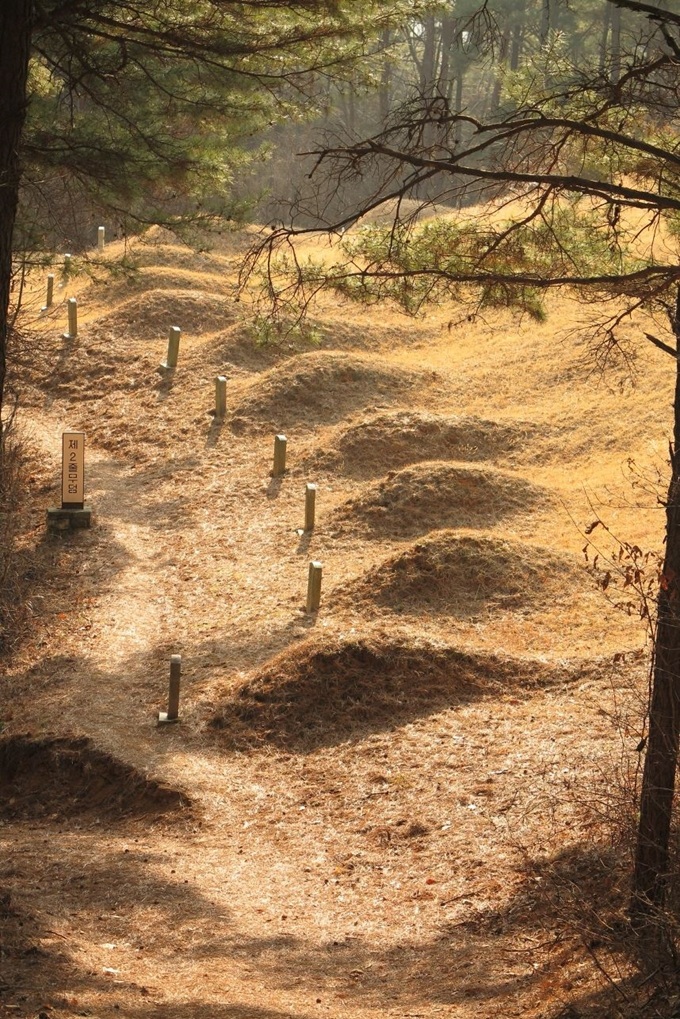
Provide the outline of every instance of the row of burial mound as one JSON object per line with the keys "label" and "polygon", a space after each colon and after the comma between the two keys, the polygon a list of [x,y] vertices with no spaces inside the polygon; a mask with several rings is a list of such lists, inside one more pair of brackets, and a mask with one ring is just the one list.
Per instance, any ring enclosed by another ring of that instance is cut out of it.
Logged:
{"label": "row of burial mound", "polygon": [[337,593],[340,598],[356,607],[360,603],[372,603],[390,611],[415,615],[435,613],[461,617],[474,616],[483,609],[507,611],[540,608],[584,587],[585,580],[582,568],[568,556],[522,542],[497,538],[480,534],[462,534],[449,530],[435,533],[407,547]]}
{"label": "row of burial mound", "polygon": [[373,403],[393,403],[408,396],[426,381],[427,373],[378,363],[372,358],[338,352],[316,351],[295,356],[258,375],[233,410],[239,419],[279,429],[293,426],[311,428],[340,421],[349,413]]}
{"label": "row of burial mound", "polygon": [[[311,481],[332,475],[353,480],[351,497],[324,519],[315,551],[323,559],[329,540],[351,532],[353,539],[410,542],[325,599],[322,611],[334,630],[333,615],[361,606],[369,620],[365,635],[353,640],[329,636],[288,647],[243,684],[232,676],[214,723],[229,746],[242,747],[264,743],[298,749],[351,738],[476,697],[573,676],[541,660],[465,650],[437,640],[437,616],[467,620],[481,611],[525,613],[582,586],[582,572],[567,555],[484,532],[508,521],[551,509],[553,495],[514,469],[544,453],[551,436],[531,421],[494,421],[467,414],[436,414],[428,408],[450,405],[446,380],[437,372],[407,366],[386,355],[385,329],[367,346],[366,329],[346,318],[338,344],[327,328],[320,329],[318,349],[300,349],[299,341],[256,344],[244,305],[235,302],[226,257],[194,252],[177,244],[170,234],[156,231],[156,243],[137,246],[136,269],[128,279],[112,279],[98,313],[93,299],[91,316],[76,342],[44,353],[50,389],[83,405],[81,425],[98,444],[122,453],[144,451],[171,460],[184,454],[188,441],[208,438],[216,373],[227,375],[228,417],[223,426],[240,436],[231,451],[269,431],[304,435],[304,472]],[[157,374],[169,326],[182,327],[180,358],[175,372]],[[417,635],[418,619],[435,622],[434,636]],[[400,626],[414,633],[387,633],[397,613],[407,617]],[[221,441],[214,428],[209,440]]]}
{"label": "row of burial mound", "polygon": [[337,470],[346,476],[361,478],[383,474],[386,463],[396,470],[424,460],[454,460],[466,462],[508,459],[525,447],[536,433],[536,426],[527,422],[513,422],[501,423],[472,416],[451,417],[416,411],[397,410],[370,414],[337,427],[324,446],[310,459],[309,466],[325,470]]}
{"label": "row of burial mound", "polygon": [[487,467],[479,468],[449,462],[423,462],[396,472],[389,472],[383,480],[367,488],[357,497],[348,501],[336,513],[338,526],[350,527],[352,531],[362,530],[371,536],[403,538],[425,533],[433,528],[461,527],[476,528],[491,526],[506,517],[521,513],[528,513],[550,502],[550,493],[518,476]]}
{"label": "row of burial mound", "polygon": [[86,737],[35,737],[24,735],[0,740],[0,816],[10,819],[39,818],[61,819],[106,816],[108,821],[123,818],[167,815],[189,805],[189,799],[182,792],[141,773],[130,765],[99,749]]}
{"label": "row of burial mound", "polygon": [[468,652],[442,642],[378,632],[354,640],[343,637],[312,638],[275,656],[245,683],[225,695],[211,722],[229,748],[242,750],[265,744],[300,753],[347,740],[360,740],[372,733],[488,695],[568,681],[586,670],[584,663],[563,664],[482,652]]}
{"label": "row of burial mound", "polygon": [[[134,337],[147,342],[167,333],[169,326],[177,323],[190,322],[192,335],[199,335],[205,332],[223,329],[236,319],[231,301],[198,290],[188,289],[173,289],[171,299],[164,288],[152,288],[117,303],[114,311],[99,317],[90,330],[90,335],[95,338],[113,329],[117,339]],[[168,321],[171,313],[173,321]]]}

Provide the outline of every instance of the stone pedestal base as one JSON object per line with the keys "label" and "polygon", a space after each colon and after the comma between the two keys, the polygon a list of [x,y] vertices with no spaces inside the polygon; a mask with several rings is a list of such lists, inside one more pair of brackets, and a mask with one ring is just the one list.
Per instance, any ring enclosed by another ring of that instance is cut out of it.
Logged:
{"label": "stone pedestal base", "polygon": [[179,717],[169,718],[167,712],[159,712],[158,717],[158,725],[175,724],[179,723]]}
{"label": "stone pedestal base", "polygon": [[88,528],[91,526],[92,508],[86,505],[81,509],[54,507],[48,508],[47,513],[47,526],[49,531],[63,531],[81,528]]}

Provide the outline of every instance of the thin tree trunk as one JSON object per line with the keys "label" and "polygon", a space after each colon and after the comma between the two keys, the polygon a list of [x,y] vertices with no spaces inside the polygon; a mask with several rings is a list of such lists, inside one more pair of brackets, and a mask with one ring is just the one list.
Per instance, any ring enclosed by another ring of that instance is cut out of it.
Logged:
{"label": "thin tree trunk", "polygon": [[540,35],[541,44],[545,45],[548,41],[550,34],[556,32],[559,26],[559,10],[557,4],[557,0],[543,0],[541,16]]}
{"label": "thin tree trunk", "polygon": [[[674,406],[674,433],[671,454],[671,474],[666,507],[666,543],[663,570],[658,598],[657,625],[654,650],[653,684],[649,714],[649,733],[642,781],[639,822],[630,913],[634,927],[646,935],[662,935],[659,914],[665,903],[669,872],[669,853],[675,780],[680,733],[680,358],[677,358]],[[676,343],[680,343],[680,286],[677,295],[675,325]]]}
{"label": "thin tree trunk", "polygon": [[432,89],[436,78],[436,68],[435,64],[436,52],[436,24],[434,16],[429,16],[424,19],[424,46],[420,77],[420,90],[422,94],[431,94]]}
{"label": "thin tree trunk", "polygon": [[511,35],[510,58],[509,62],[511,71],[518,70],[520,63],[524,32],[524,11],[517,14],[511,30]]}
{"label": "thin tree trunk", "polygon": [[451,48],[453,45],[455,29],[455,21],[453,17],[446,16],[442,16],[441,23],[441,55],[438,76],[439,82],[438,91],[443,95],[448,95],[450,80],[450,66]]}
{"label": "thin tree trunk", "polygon": [[600,73],[604,74],[607,64],[608,43],[611,17],[612,6],[609,2],[609,0],[605,0],[603,16],[602,32],[600,41],[599,64]]}
{"label": "thin tree trunk", "polygon": [[[456,75],[455,81],[454,112],[459,115],[462,111],[463,105],[464,73],[463,64],[463,57],[461,53],[459,65]],[[459,148],[462,139],[461,132],[461,125],[458,120],[455,125],[454,140],[454,147]]]}
{"label": "thin tree trunk", "polygon": [[391,60],[389,51],[391,43],[391,33],[390,29],[384,29],[382,37],[382,57],[381,76],[379,94],[379,101],[380,129],[384,127],[390,112],[391,100],[390,92],[392,75]]}
{"label": "thin tree trunk", "polygon": [[2,0],[0,7],[0,416],[2,409],[5,385],[8,336],[8,321],[12,273],[12,240],[17,208],[20,175],[19,146],[26,110],[26,86],[30,53],[32,13],[32,0]]}
{"label": "thin tree trunk", "polygon": [[612,52],[611,61],[611,72],[610,79],[613,84],[618,84],[621,73],[621,8],[614,6],[611,12],[611,48]]}

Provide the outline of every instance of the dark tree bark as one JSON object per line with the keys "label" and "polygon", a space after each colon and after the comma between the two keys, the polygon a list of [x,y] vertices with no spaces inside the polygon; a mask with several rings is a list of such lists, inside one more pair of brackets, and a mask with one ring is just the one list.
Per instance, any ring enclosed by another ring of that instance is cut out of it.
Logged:
{"label": "dark tree bark", "polygon": [[436,78],[436,44],[437,40],[436,21],[434,16],[429,16],[424,19],[424,41],[422,62],[420,70],[420,90],[423,95],[431,94]]}
{"label": "dark tree bark", "polygon": [[[646,758],[643,772],[631,911],[634,926],[651,934],[662,927],[654,922],[665,902],[670,864],[669,854],[675,781],[680,734],[680,359],[676,357],[676,376],[674,402],[674,432],[671,453],[671,472],[666,509],[667,522],[665,556],[657,606],[658,613],[654,653],[653,684],[649,715],[649,729]],[[680,286],[676,304],[675,322],[676,350],[680,339]]]}
{"label": "dark tree bark", "polygon": [[548,40],[550,33],[556,31],[558,27],[559,15],[557,4],[557,0],[543,0],[541,17],[540,34],[540,42],[544,45]]}
{"label": "dark tree bark", "polygon": [[0,416],[2,411],[6,372],[6,361],[9,325],[9,310],[12,275],[12,240],[18,200],[20,173],[18,149],[26,111],[26,87],[31,44],[32,0],[4,0],[0,6]]}
{"label": "dark tree bark", "polygon": [[383,31],[381,43],[384,55],[381,70],[381,76],[379,94],[379,110],[381,125],[385,124],[390,111],[391,101],[391,92],[392,72],[389,51],[392,39],[392,31],[388,28]]}
{"label": "dark tree bark", "polygon": [[525,18],[524,9],[515,15],[511,30],[511,38],[509,62],[510,70],[514,71],[518,70],[520,63],[524,34],[524,24]]}

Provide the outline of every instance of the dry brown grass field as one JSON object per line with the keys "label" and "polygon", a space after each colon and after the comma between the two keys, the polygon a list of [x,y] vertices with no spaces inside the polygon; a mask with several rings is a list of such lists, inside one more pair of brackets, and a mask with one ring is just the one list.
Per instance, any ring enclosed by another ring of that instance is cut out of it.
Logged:
{"label": "dry brown grass field", "polygon": [[[665,471],[673,381],[666,354],[640,343],[632,375],[594,373],[588,347],[598,310],[560,295],[543,325],[497,312],[467,322],[450,306],[411,320],[390,307],[359,308],[326,297],[310,309],[315,339],[258,340],[247,299],[236,301],[235,279],[249,234],[226,235],[208,251],[197,253],[158,229],[129,246],[130,274],[108,274],[96,252],[56,287],[54,308],[43,315],[44,274],[28,278],[13,380],[21,398],[20,428],[32,453],[31,499],[23,512],[23,550],[34,573],[30,630],[10,656],[2,684],[0,1000],[8,1015],[56,1019],[154,1016],[160,1019],[309,1019],[313,1017],[562,1017],[630,1015],[652,991],[639,983],[617,935],[625,906],[631,812],[647,674],[645,625],[612,603],[635,599],[614,580],[605,593],[585,561],[600,552],[600,578],[619,540],[658,551],[664,532],[656,478]],[[49,536],[44,512],[59,500],[60,436],[64,429],[86,432],[86,499],[93,509],[92,529]],[[182,655],[181,724],[158,728],[172,653]],[[304,612],[309,561],[324,563],[321,609]],[[159,373],[171,325],[182,327],[178,368]],[[318,484],[316,528],[303,533],[305,483]],[[273,436],[288,436],[288,471],[272,478]],[[214,419],[214,378],[227,375],[228,418]],[[64,340],[66,297],[79,298],[79,336]],[[326,239],[305,241],[308,251],[332,258]],[[117,262],[123,243],[108,245],[103,261]],[[597,516],[608,525],[585,536]]]}

